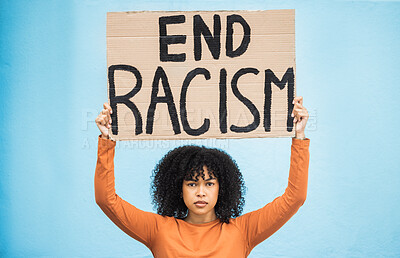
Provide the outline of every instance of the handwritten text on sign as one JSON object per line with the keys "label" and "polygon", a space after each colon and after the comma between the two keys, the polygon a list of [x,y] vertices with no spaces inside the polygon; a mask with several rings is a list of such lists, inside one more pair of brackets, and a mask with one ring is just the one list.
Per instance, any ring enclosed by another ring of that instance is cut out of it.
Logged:
{"label": "handwritten text on sign", "polygon": [[294,10],[265,11],[171,12],[144,12],[108,13],[107,30],[108,85],[110,106],[113,110],[112,119],[113,123],[111,131],[114,138],[118,140],[141,139],[176,139],[274,137],[293,136],[292,102],[295,95],[295,53],[294,30]]}

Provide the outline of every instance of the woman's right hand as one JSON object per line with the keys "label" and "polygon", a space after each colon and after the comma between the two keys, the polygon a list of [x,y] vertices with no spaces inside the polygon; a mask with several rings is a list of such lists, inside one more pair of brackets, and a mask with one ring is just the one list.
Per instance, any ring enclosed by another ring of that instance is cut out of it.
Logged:
{"label": "woman's right hand", "polygon": [[103,109],[95,120],[96,123],[101,133],[103,138],[108,138],[109,134],[109,128],[111,128],[111,124],[112,122],[111,118],[112,110],[109,104],[107,102],[103,104]]}

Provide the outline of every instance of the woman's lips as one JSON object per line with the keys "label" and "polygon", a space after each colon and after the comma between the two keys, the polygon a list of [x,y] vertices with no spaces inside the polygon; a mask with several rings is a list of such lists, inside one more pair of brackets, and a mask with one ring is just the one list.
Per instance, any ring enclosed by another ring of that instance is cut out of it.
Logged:
{"label": "woman's lips", "polygon": [[205,207],[207,204],[208,203],[203,201],[199,201],[194,203],[196,207],[201,208]]}

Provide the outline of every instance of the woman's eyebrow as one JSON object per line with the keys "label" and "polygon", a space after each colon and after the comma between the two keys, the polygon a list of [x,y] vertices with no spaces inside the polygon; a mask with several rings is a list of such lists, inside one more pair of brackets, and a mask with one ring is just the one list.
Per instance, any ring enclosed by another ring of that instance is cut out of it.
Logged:
{"label": "woman's eyebrow", "polygon": [[[196,179],[197,180],[193,179],[185,179],[183,180],[189,182],[189,181],[193,182],[197,182],[200,180]],[[217,178],[215,177],[211,178],[210,178],[203,180],[206,181],[217,180]]]}
{"label": "woman's eyebrow", "polygon": [[193,179],[184,179],[184,181],[190,181],[197,182],[198,180],[199,179],[195,179],[191,178]]}

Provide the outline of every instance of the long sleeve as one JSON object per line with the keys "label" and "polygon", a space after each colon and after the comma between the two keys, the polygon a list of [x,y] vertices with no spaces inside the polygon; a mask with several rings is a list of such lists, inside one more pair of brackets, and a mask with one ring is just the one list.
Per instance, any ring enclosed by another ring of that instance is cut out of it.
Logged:
{"label": "long sleeve", "polygon": [[115,142],[99,137],[98,148],[98,156],[94,180],[95,190],[95,196],[96,202],[107,216],[121,229],[126,233],[135,239],[141,242],[150,248],[152,238],[156,235],[159,220],[162,220],[162,216],[153,213],[140,210],[122,199],[116,194],[115,189],[114,166]]}
{"label": "long sleeve", "polygon": [[290,168],[288,181],[288,185],[283,195],[277,198],[262,208],[258,210],[245,214],[233,220],[243,233],[248,246],[248,253],[258,244],[263,241],[274,233],[286,223],[298,210],[306,200],[307,190],[309,159],[309,139],[301,140],[292,138]]}

